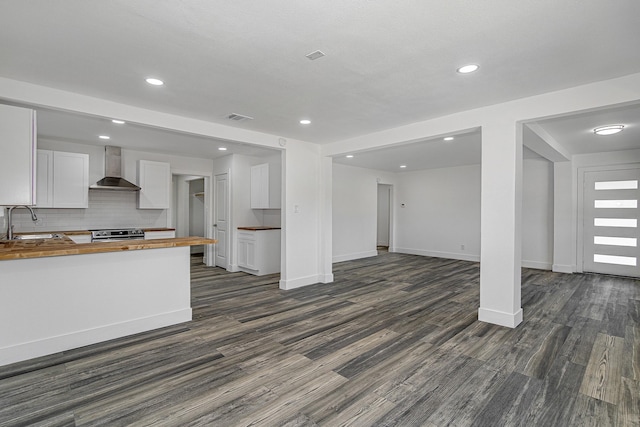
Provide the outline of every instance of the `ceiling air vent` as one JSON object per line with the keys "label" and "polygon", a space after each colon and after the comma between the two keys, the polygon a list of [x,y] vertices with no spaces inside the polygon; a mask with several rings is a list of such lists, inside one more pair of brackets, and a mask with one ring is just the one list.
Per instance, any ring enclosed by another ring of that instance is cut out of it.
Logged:
{"label": "ceiling air vent", "polygon": [[315,60],[317,59],[326,56],[324,55],[326,54],[319,50],[315,51],[306,55],[306,57],[310,60]]}
{"label": "ceiling air vent", "polygon": [[253,118],[248,116],[233,113],[229,115],[226,117],[230,120],[238,122],[242,121],[253,120]]}

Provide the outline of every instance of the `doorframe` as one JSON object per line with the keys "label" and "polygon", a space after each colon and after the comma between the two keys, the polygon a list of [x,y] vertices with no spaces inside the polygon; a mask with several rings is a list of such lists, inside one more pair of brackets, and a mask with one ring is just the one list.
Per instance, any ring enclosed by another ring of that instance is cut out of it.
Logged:
{"label": "doorframe", "polygon": [[577,217],[576,252],[576,272],[583,273],[584,253],[584,202],[585,180],[585,174],[588,172],[594,172],[611,171],[631,169],[640,169],[640,163],[624,163],[626,164],[605,165],[582,167],[577,167],[577,185],[578,189],[577,194]]}
{"label": "doorframe", "polygon": [[[211,239],[212,229],[212,205],[211,188],[212,174],[211,172],[203,173],[199,171],[186,170],[182,169],[171,169],[172,180],[174,175],[183,175],[198,176],[204,178],[204,191],[205,195],[204,206],[204,218],[205,222],[204,227],[205,232],[203,237]],[[212,245],[204,245],[204,254],[203,258],[206,266],[211,266],[211,254],[213,251]],[[175,207],[173,204],[174,197],[173,192],[173,186],[172,184],[170,198],[172,201],[167,217],[167,227],[171,227],[172,218]]]}
{"label": "doorframe", "polygon": [[[394,222],[394,208],[393,210],[394,202],[394,184],[387,184],[383,182],[377,182],[376,191],[376,208],[377,210],[379,200],[377,196],[378,196],[378,190],[380,185],[389,186],[389,201],[388,206],[389,210],[388,239],[388,252],[394,252],[393,236]],[[377,217],[376,220],[376,247],[378,242],[377,239]]]}

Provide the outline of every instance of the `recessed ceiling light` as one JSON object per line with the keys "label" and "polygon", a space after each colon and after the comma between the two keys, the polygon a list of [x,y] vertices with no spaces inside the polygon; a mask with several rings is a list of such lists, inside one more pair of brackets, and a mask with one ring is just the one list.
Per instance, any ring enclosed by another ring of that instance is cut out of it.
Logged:
{"label": "recessed ceiling light", "polygon": [[349,158],[354,158],[354,155],[347,155],[344,157]]}
{"label": "recessed ceiling light", "polygon": [[218,150],[221,151],[225,151],[228,149],[225,147],[219,147]]}
{"label": "recessed ceiling light", "polygon": [[624,129],[624,125],[619,124],[617,125],[612,125],[602,126],[594,129],[593,132],[598,135],[604,136],[608,135],[612,135],[620,132]]}
{"label": "recessed ceiling light", "polygon": [[454,137],[446,137],[445,136],[444,141],[450,141],[454,140]]}
{"label": "recessed ceiling light", "polygon": [[307,125],[311,123],[311,121],[307,119],[303,119],[299,121],[300,124]]}
{"label": "recessed ceiling light", "polygon": [[471,73],[478,70],[479,69],[479,65],[475,64],[470,64],[461,67],[457,69],[457,72],[463,74]]}
{"label": "recessed ceiling light", "polygon": [[162,86],[164,83],[163,81],[156,78],[146,78],[146,82],[152,85],[158,86]]}
{"label": "recessed ceiling light", "polygon": [[110,138],[110,136],[104,135],[99,135],[99,138],[105,140],[109,140]]}
{"label": "recessed ceiling light", "polygon": [[120,120],[114,119],[113,118],[112,123],[117,124],[124,124],[127,122]]}
{"label": "recessed ceiling light", "polygon": [[405,168],[408,166],[406,165],[400,165],[400,168]]}

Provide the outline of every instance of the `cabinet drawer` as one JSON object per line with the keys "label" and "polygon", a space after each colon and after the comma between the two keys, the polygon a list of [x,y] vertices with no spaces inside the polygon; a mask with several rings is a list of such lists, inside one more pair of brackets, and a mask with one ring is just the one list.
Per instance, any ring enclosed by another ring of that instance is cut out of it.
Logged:
{"label": "cabinet drawer", "polygon": [[249,231],[238,231],[238,239],[241,240],[251,241],[255,241],[255,232]]}

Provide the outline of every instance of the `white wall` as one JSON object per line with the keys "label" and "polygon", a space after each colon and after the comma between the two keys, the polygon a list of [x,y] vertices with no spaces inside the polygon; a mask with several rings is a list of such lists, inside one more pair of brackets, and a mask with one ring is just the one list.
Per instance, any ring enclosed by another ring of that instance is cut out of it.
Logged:
{"label": "white wall", "polygon": [[395,174],[334,163],[333,168],[333,212],[332,216],[333,226],[333,262],[338,262],[377,255],[377,194],[378,178],[380,183],[391,184],[395,183]]}
{"label": "white wall", "polygon": [[[377,178],[384,184],[394,184],[395,195],[392,201],[392,211],[394,215],[394,241],[391,251],[466,260],[479,261],[480,249],[480,165],[437,169],[395,174],[337,164],[333,164],[333,262],[377,255],[376,243]],[[553,164],[541,159],[524,159],[523,205],[523,267],[551,269],[553,249]]]}
{"label": "white wall", "polygon": [[480,165],[425,170],[398,174],[398,185],[395,202],[396,217],[396,232],[395,251],[399,252],[430,256],[479,261],[480,245]]}
{"label": "white wall", "polygon": [[107,228],[128,228],[132,227],[147,228],[167,227],[167,211],[156,209],[143,210],[137,209],[137,193],[125,191],[91,191],[89,194],[88,208],[82,209],[34,208],[39,220],[35,225],[31,220],[29,212],[25,209],[17,209],[13,211],[13,222],[15,231],[20,232],[46,231],[85,230]]}
{"label": "white wall", "polygon": [[523,179],[522,242],[522,266],[527,267],[551,270],[553,259],[553,204],[554,185],[553,176],[553,163],[543,159],[525,159],[523,167]]}

